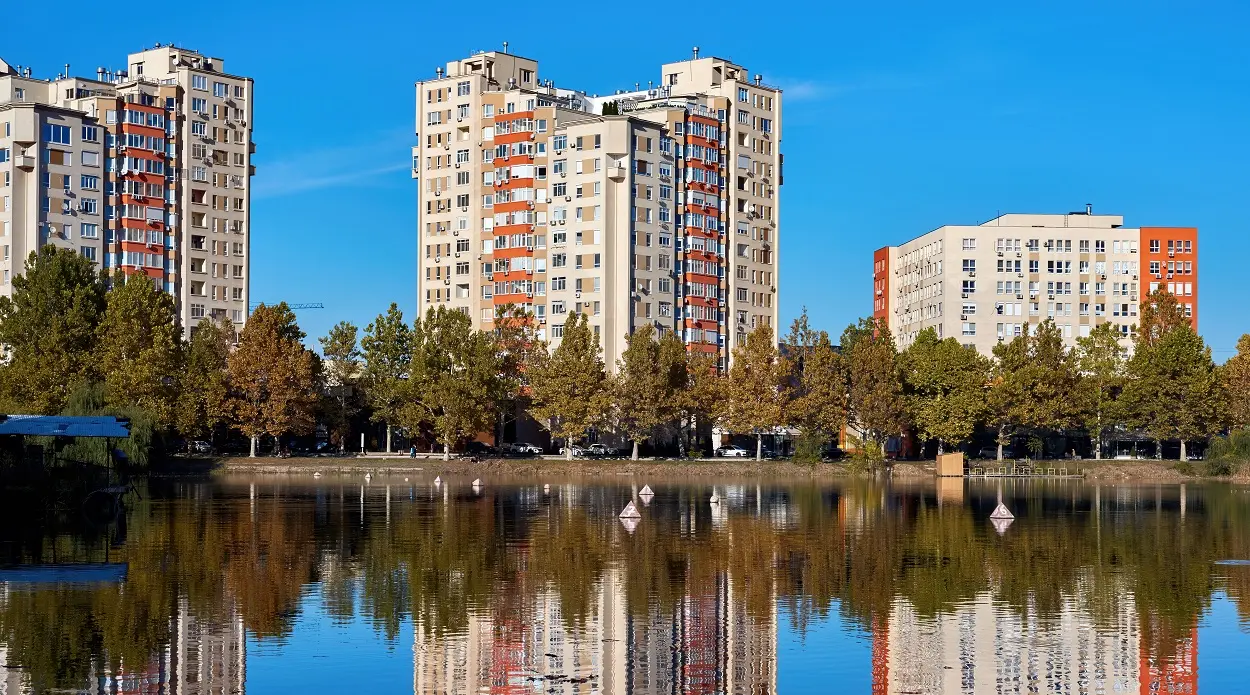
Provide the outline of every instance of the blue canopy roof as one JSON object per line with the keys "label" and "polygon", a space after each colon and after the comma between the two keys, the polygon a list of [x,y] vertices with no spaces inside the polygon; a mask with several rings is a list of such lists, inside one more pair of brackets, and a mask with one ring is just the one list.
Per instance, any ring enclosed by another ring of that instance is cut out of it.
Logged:
{"label": "blue canopy roof", "polygon": [[111,438],[126,438],[130,436],[128,420],[123,420],[113,416],[50,416],[28,415],[6,415],[0,422],[0,435],[20,435]]}

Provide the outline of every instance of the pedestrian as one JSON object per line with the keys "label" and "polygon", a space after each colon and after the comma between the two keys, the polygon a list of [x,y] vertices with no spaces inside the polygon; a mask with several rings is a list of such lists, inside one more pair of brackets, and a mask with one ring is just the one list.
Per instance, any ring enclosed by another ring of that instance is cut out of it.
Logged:
{"label": "pedestrian", "polygon": [[415,459],[416,457],[416,448],[414,443],[410,447],[410,458]]}

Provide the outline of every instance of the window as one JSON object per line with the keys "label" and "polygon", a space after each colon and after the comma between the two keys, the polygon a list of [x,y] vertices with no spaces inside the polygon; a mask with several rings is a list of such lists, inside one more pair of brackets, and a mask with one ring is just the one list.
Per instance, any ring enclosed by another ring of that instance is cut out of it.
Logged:
{"label": "window", "polygon": [[962,259],[962,268],[963,272],[975,272],[975,259]]}
{"label": "window", "polygon": [[975,280],[963,280],[962,283],[962,292],[966,294],[971,294],[975,292]]}
{"label": "window", "polygon": [[82,141],[87,142],[99,142],[99,131],[98,127],[84,125],[82,128]]}
{"label": "window", "polygon": [[80,248],[81,255],[87,259],[94,262],[98,259],[96,255],[97,251],[96,248],[88,246],[84,246]]}
{"label": "window", "polygon": [[227,84],[220,82],[214,82],[213,87],[213,93],[215,97],[222,98],[227,97],[228,93]]}
{"label": "window", "polygon": [[567,148],[567,135],[557,135],[553,137],[553,147],[557,150],[562,150]]}
{"label": "window", "polygon": [[976,324],[971,322],[963,322],[962,325],[962,336],[976,336]]}
{"label": "window", "polygon": [[192,89],[206,91],[208,87],[207,77],[202,75],[192,75],[191,81],[192,83]]}
{"label": "window", "polygon": [[976,238],[962,238],[962,250],[974,250],[977,248],[976,243]]}
{"label": "window", "polygon": [[45,124],[43,127],[43,142],[67,145],[72,144],[70,128],[67,126],[51,124]]}
{"label": "window", "polygon": [[457,96],[470,96],[471,85],[469,81],[462,81],[457,83]]}

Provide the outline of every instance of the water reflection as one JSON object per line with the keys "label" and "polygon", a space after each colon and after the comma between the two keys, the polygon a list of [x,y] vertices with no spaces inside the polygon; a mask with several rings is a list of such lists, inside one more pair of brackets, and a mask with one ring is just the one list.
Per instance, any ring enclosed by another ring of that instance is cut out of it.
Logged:
{"label": "water reflection", "polygon": [[[0,695],[63,689],[91,692],[239,693],[289,689],[334,662],[339,680],[423,693],[767,693],[853,687],[819,678],[822,672],[858,670],[873,693],[1176,692],[1224,692],[1242,687],[1237,663],[1199,659],[1200,628],[1215,595],[1227,596],[1238,611],[1237,649],[1245,649],[1250,568],[1234,561],[1250,559],[1250,503],[1243,489],[1224,487],[1090,487],[1078,483],[781,485],[770,482],[710,486],[649,480],[655,496],[643,501],[632,484],[486,481],[476,489],[465,481],[311,480],[225,478],[211,482],[153,482],[119,525],[89,528],[68,515],[32,524],[19,499],[0,505],[0,565],[25,568],[27,580],[0,582]],[[124,581],[88,584],[29,580],[31,565],[72,566],[90,562],[126,566]],[[819,625],[867,639],[850,649],[806,637]],[[988,520],[1000,498],[1017,518],[999,529]],[[616,514],[634,499],[643,517],[630,528]],[[391,675],[402,658],[404,677]]]}

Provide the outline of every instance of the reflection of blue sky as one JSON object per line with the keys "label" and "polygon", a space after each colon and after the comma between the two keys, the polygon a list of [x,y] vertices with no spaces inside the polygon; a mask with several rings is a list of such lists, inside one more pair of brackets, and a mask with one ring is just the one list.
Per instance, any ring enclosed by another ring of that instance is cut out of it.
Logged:
{"label": "reflection of blue sky", "polygon": [[836,602],[831,605],[827,618],[814,618],[808,623],[806,633],[801,635],[793,626],[791,613],[783,606],[778,609],[778,671],[777,688],[779,694],[835,692],[840,693],[868,693],[871,689],[871,635],[843,619],[839,613],[839,606]]}
{"label": "reflection of blue sky", "polygon": [[1250,693],[1250,683],[1248,676],[1246,643],[1250,630],[1250,624],[1241,623],[1235,605],[1225,592],[1214,593],[1209,611],[1204,615],[1198,629],[1198,663],[1199,693]]}
{"label": "reflection of blue sky", "polygon": [[247,694],[336,692],[371,693],[411,693],[413,681],[412,654],[413,637],[411,621],[404,621],[395,640],[389,643],[383,633],[374,629],[368,618],[358,615],[350,621],[340,621],[325,613],[319,586],[315,586],[303,596],[299,615],[289,636],[281,640],[247,638]]}

